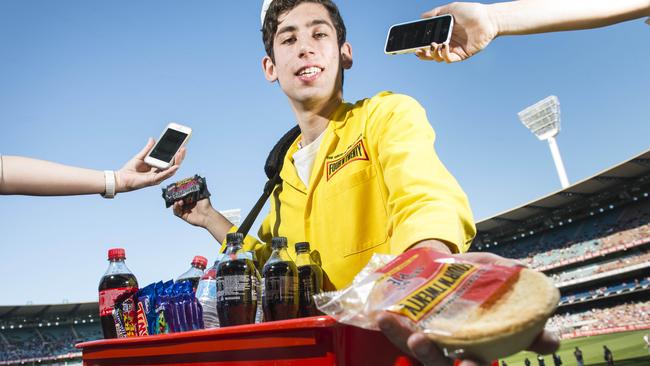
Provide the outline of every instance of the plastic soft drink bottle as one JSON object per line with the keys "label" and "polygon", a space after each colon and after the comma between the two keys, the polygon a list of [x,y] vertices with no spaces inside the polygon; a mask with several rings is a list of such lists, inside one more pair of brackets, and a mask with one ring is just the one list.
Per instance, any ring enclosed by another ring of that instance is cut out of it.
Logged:
{"label": "plastic soft drink bottle", "polygon": [[207,265],[207,258],[197,255],[192,260],[190,269],[184,273],[179,276],[176,282],[181,282],[188,281],[192,283],[192,287],[195,293],[197,288],[199,281],[203,275],[205,269]]}
{"label": "plastic soft drink bottle", "polygon": [[256,256],[254,251],[248,251],[249,255],[250,255],[254,265],[255,269],[255,276],[254,281],[256,286],[255,290],[257,297],[257,306],[255,318],[255,323],[257,324],[263,322],[262,295],[261,282],[261,275],[258,270],[259,264]]}
{"label": "plastic soft drink bottle", "polygon": [[124,298],[129,294],[134,295],[138,290],[138,286],[137,279],[125,264],[125,250],[122,248],[111,248],[108,252],[109,267],[100,281],[99,288],[99,303],[100,319],[105,340],[106,339],[113,338],[117,338],[116,324],[118,315],[115,309],[115,300],[118,298]]}
{"label": "plastic soft drink bottle", "polygon": [[308,242],[295,243],[295,249],[297,254],[296,261],[296,265],[298,269],[299,287],[299,316],[304,317],[320,315],[321,314],[316,307],[312,296],[322,292],[323,280],[323,272],[320,266],[312,259],[310,251],[310,246]]}
{"label": "plastic soft drink bottle", "polygon": [[251,258],[242,250],[243,240],[243,233],[229,233],[226,240],[227,249],[223,258],[217,266],[216,275],[216,292],[217,298],[216,305],[219,321],[221,327],[254,323],[257,305],[256,280],[256,270]]}
{"label": "plastic soft drink bottle", "polygon": [[265,321],[270,321],[296,318],[298,314],[299,297],[298,286],[298,273],[296,265],[290,257],[287,250],[287,239],[284,237],[273,237],[272,242],[273,252],[264,266],[262,275],[264,288],[263,293],[263,309]]}
{"label": "plastic soft drink bottle", "polygon": [[219,321],[216,306],[216,273],[217,267],[223,255],[219,253],[212,267],[205,271],[199,282],[195,295],[202,308],[202,316],[205,329],[214,328],[219,327]]}

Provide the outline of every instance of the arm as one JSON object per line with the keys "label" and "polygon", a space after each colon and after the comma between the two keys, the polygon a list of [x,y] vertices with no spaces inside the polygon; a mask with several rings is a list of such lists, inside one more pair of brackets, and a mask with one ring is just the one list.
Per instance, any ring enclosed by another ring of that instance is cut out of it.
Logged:
{"label": "arm", "polygon": [[[180,201],[174,203],[173,211],[176,216],[193,225],[206,229],[218,242],[222,244],[220,252],[225,251],[225,240],[228,233],[236,232],[238,228],[234,225],[220,213],[212,207],[210,199],[204,199],[197,202],[187,205]],[[258,260],[263,264],[270,254],[270,246],[266,245],[262,242],[257,240],[248,234],[244,239],[244,244],[243,249],[246,251],[255,251]],[[261,239],[271,241],[270,229],[268,227],[268,215],[263,223],[259,233]],[[274,204],[271,205],[273,210]]]}
{"label": "arm", "polygon": [[[2,171],[0,175],[0,194],[14,194],[44,196],[78,195],[87,194],[99,194],[105,192],[105,179],[103,171],[80,168],[47,161],[15,156],[2,156]],[[177,155],[173,166],[164,171],[159,171],[144,163],[144,158],[155,142],[151,138],[145,147],[119,170],[115,172],[116,188],[117,193],[130,191],[157,184],[170,177],[177,171],[185,155],[184,149]]]}
{"label": "arm", "polygon": [[191,224],[205,229],[220,243],[225,243],[226,235],[234,228],[233,224],[229,221],[220,213],[212,207],[210,199],[204,199],[197,202],[187,205],[181,200],[174,203],[173,207],[173,211],[176,216]]}
{"label": "arm", "polygon": [[454,27],[449,45],[432,44],[432,48],[418,51],[416,55],[421,59],[442,62],[455,62],[469,58],[483,49],[495,38],[500,35],[515,35],[562,31],[601,27],[650,15],[650,0],[622,0],[618,1],[600,0],[522,0],[489,4],[456,2],[439,7],[423,14],[424,18],[448,13],[454,16]]}
{"label": "arm", "polygon": [[445,244],[437,248],[447,252],[465,252],[475,232],[472,215],[466,195],[436,155],[434,148],[435,134],[428,121],[424,109],[413,99],[403,95],[389,94],[378,98],[376,107],[372,109],[371,118],[375,119],[369,128],[368,135],[370,145],[376,146],[381,175],[387,192],[386,204],[391,232],[390,247],[392,255],[401,253],[416,243],[432,240]]}
{"label": "arm", "polygon": [[[391,112],[376,114],[387,116],[376,133],[380,131],[378,149],[385,183],[389,192],[387,201],[393,233],[391,247],[391,252],[426,246],[447,254],[466,251],[475,232],[472,215],[465,194],[437,157],[433,148],[434,134],[423,109],[415,100],[404,96],[394,95],[379,107]],[[390,340],[405,353],[413,355],[426,365],[446,365],[450,363],[438,346],[422,333],[414,332],[402,325],[394,315],[386,313],[378,318],[378,326]],[[559,344],[552,334],[543,332],[530,348],[541,353],[549,353],[555,350]],[[462,255],[474,261],[512,266],[518,264],[507,259],[488,253],[467,253]],[[462,363],[468,366],[477,364],[467,360]]]}
{"label": "arm", "polygon": [[594,28],[606,26],[650,15],[650,0],[590,0],[574,1],[552,0],[523,0],[503,3],[497,3],[489,5],[491,13],[498,27],[498,35],[506,35],[527,34],[562,31]]}

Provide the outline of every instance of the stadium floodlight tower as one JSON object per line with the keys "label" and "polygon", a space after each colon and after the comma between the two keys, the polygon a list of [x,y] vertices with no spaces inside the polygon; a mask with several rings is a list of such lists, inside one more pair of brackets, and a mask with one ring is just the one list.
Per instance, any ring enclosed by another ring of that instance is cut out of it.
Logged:
{"label": "stadium floodlight tower", "polygon": [[546,140],[548,142],[560,181],[563,188],[567,188],[569,183],[557,143],[555,137],[560,131],[560,106],[558,98],[553,94],[519,112],[518,117],[523,124],[542,141]]}

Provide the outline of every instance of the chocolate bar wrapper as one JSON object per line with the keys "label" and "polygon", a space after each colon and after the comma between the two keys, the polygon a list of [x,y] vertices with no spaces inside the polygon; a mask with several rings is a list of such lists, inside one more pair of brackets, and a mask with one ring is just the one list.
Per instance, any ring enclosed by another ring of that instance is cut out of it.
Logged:
{"label": "chocolate bar wrapper", "polygon": [[164,199],[167,208],[171,207],[176,201],[182,200],[186,203],[192,203],[202,199],[210,197],[205,178],[195,175],[193,177],[187,178],[177,182],[173,183],[162,189],[162,196]]}
{"label": "chocolate bar wrapper", "polygon": [[116,330],[117,338],[126,338],[127,334],[123,324],[122,319],[121,311],[119,307],[115,307],[112,311],[112,316],[114,321],[114,325]]}

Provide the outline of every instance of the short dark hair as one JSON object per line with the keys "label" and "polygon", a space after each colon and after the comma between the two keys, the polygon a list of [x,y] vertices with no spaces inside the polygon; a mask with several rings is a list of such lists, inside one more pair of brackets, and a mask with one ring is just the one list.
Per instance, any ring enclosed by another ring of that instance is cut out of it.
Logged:
{"label": "short dark hair", "polygon": [[263,22],[262,33],[265,50],[267,55],[274,61],[273,44],[274,46],[274,37],[278,27],[278,19],[280,15],[293,9],[302,3],[314,3],[323,5],[327,9],[336,32],[339,48],[346,42],[346,28],[337,6],[330,0],[273,0],[268,8]]}

